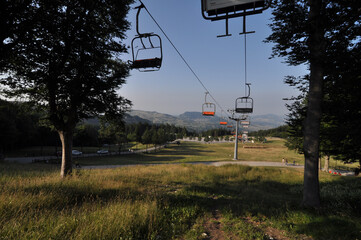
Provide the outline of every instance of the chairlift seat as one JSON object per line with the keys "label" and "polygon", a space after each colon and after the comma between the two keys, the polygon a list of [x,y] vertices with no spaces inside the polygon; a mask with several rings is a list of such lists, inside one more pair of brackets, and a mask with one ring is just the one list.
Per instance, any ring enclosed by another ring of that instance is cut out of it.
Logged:
{"label": "chairlift seat", "polygon": [[160,68],[162,62],[160,58],[154,58],[152,59],[142,59],[133,61],[132,67],[133,69],[150,68]]}
{"label": "chairlift seat", "polygon": [[214,116],[215,114],[215,112],[208,111],[201,113],[205,116]]}
{"label": "chairlift seat", "polygon": [[235,109],[236,113],[252,113],[253,112],[253,108],[249,107],[245,107],[241,108],[237,108]]}

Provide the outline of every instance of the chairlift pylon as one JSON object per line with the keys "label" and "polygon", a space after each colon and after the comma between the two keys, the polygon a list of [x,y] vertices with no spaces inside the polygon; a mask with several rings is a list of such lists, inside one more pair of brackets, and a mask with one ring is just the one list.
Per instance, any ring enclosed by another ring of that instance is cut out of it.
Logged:
{"label": "chairlift pylon", "polygon": [[[132,56],[133,60],[131,63],[131,69],[137,69],[142,72],[153,71],[157,71],[161,68],[163,56],[162,49],[162,43],[161,39],[158,34],[150,33],[139,33],[139,16],[141,9],[145,7],[143,3],[135,9],[138,9],[136,17],[136,27],[137,35],[133,39],[131,43],[132,51]],[[154,54],[157,56],[150,56],[147,54]]]}
{"label": "chairlift pylon", "polygon": [[202,114],[205,116],[214,116],[216,111],[216,107],[214,103],[208,102],[207,101],[207,94],[209,94],[207,91],[205,94],[205,102],[202,106]]}
{"label": "chairlift pylon", "polygon": [[249,113],[253,113],[253,100],[250,96],[250,83],[246,83],[246,86],[248,86],[248,95],[246,96],[237,98],[235,102],[235,112],[238,113],[246,114]]}

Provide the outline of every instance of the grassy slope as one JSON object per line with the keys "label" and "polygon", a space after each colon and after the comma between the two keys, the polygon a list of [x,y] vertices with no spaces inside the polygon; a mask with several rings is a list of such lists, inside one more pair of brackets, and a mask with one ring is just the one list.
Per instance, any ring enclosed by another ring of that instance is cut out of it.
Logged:
{"label": "grassy slope", "polygon": [[[360,209],[361,197],[361,183],[357,177],[344,178],[321,173],[320,177],[323,208],[315,212],[299,208],[302,195],[302,187],[303,171],[284,168],[254,168],[243,166],[231,166],[215,167],[199,165],[173,165],[141,166],[104,170],[77,170],[72,177],[62,181],[59,176],[59,167],[40,164],[21,165],[13,164],[0,164],[0,239],[202,239],[201,234],[207,231],[206,222],[215,210],[219,210],[221,226],[228,236],[235,236],[235,239],[267,239],[266,234],[271,235],[270,230],[276,231],[286,239],[307,239],[307,236],[316,239],[361,239]],[[169,156],[185,159],[198,157],[188,153],[198,151],[200,160],[224,158],[223,150],[230,148],[226,145],[199,145],[195,150],[193,145],[182,144],[179,148],[158,153],[151,156],[166,160]],[[271,154],[280,152],[275,149],[268,154],[269,159],[279,158]],[[258,151],[252,149],[254,155],[260,154],[262,159],[264,149]]]}
{"label": "grassy slope", "polygon": [[[154,153],[130,155],[94,157],[90,158],[81,158],[75,159],[82,165],[118,165],[125,164],[160,163],[182,163],[191,162],[214,161],[229,161],[233,159],[234,143],[224,143],[206,144],[195,142],[182,142],[180,146],[175,144],[171,144],[166,148],[158,152]],[[266,148],[243,148],[244,144],[239,144],[238,157],[240,161],[262,161],[281,162],[282,158],[287,158],[289,162],[297,161],[295,162],[303,165],[303,157],[300,155],[286,149],[283,144],[283,140],[279,139],[273,139],[264,144],[246,144],[253,146],[261,146]]]}

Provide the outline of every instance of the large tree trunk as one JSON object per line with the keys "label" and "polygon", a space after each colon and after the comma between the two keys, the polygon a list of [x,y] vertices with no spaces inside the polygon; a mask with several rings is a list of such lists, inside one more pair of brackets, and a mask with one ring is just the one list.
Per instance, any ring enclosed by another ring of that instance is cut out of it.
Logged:
{"label": "large tree trunk", "polygon": [[73,136],[73,132],[71,131],[58,131],[62,145],[62,154],[61,173],[61,177],[63,178],[71,174],[72,172],[72,152]]}
{"label": "large tree trunk", "polygon": [[323,66],[322,61],[324,45],[321,13],[322,5],[322,0],[309,0],[310,7],[309,20],[309,40],[308,44],[310,52],[310,81],[308,97],[307,115],[305,120],[304,131],[304,153],[305,159],[304,180],[303,203],[304,206],[317,208],[320,207],[320,198],[319,187],[318,170],[319,148],[319,143],[320,123],[322,112],[321,108],[322,98],[323,72]]}
{"label": "large tree trunk", "polygon": [[330,156],[328,155],[325,156],[324,170],[325,172],[329,172],[329,162]]}

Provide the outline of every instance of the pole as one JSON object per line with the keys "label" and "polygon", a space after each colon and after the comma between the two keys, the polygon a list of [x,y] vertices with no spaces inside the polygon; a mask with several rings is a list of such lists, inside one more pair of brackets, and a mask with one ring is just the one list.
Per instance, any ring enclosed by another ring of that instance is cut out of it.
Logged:
{"label": "pole", "polygon": [[234,160],[238,160],[238,125],[239,119],[236,119],[236,124],[235,137],[236,135],[235,140],[234,155],[233,161]]}

